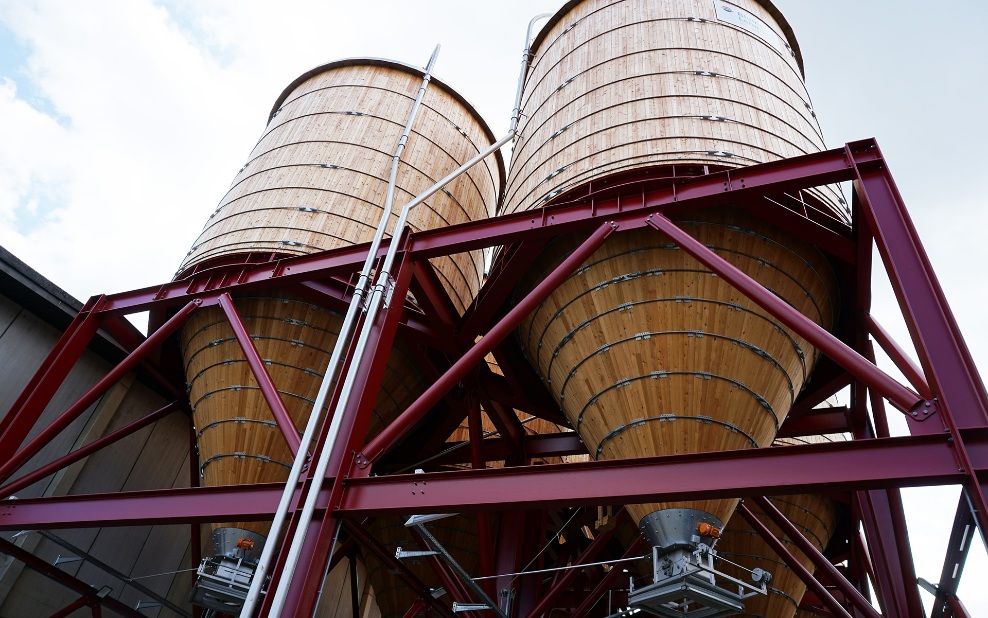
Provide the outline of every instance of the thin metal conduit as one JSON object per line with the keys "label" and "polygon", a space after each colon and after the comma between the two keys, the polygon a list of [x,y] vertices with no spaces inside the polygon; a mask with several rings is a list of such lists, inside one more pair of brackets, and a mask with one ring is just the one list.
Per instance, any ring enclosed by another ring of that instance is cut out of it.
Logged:
{"label": "thin metal conduit", "polygon": [[[357,314],[366,291],[378,250],[385,234],[390,217],[398,165],[416,115],[430,81],[432,70],[440,48],[437,44],[428,62],[418,94],[394,155],[390,182],[385,205],[381,219],[369,249],[329,363],[307,423],[298,454],[293,463],[268,535],[271,542],[265,545],[240,614],[241,618],[251,618],[260,599],[261,589],[274,554],[275,547],[285,521],[296,486],[307,458],[306,454],[319,425],[329,390],[341,365],[343,355],[355,326]],[[311,517],[310,503],[319,492],[315,491],[308,494],[303,514],[304,524],[300,525],[289,550],[288,558],[272,605],[271,616],[280,616],[288,589],[297,563],[299,550]],[[333,449],[343,407],[338,405],[335,410],[324,454],[330,453]],[[321,470],[316,472],[316,478],[325,473],[325,466],[321,466]],[[398,243],[391,243],[394,249]],[[359,361],[355,359],[354,368]]]}
{"label": "thin metal conduit", "polygon": [[[342,389],[341,394],[334,411],[324,447],[314,471],[314,478],[321,478],[325,475],[342,422],[342,412],[346,409],[361,362],[379,310],[384,301],[398,247],[398,242],[391,242],[369,299],[364,321]],[[550,15],[541,14],[529,22],[516,97],[508,134],[452,172],[403,207],[393,235],[397,236],[404,229],[410,211],[443,188],[449,183],[516,137],[521,95],[528,67],[531,32],[535,22]],[[271,617],[281,615],[306,533],[314,511],[318,492],[310,491],[306,497],[296,534],[293,538],[280,580],[271,605]],[[376,236],[370,251],[357,290],[365,290],[379,241]],[[256,574],[248,599],[252,610],[258,596],[263,575],[260,570]],[[355,314],[360,303],[356,291],[343,329],[349,335],[351,314]],[[427,67],[419,99],[424,93],[438,49],[438,45]],[[287,484],[283,499],[287,506],[294,492],[295,480]],[[327,371],[327,379],[336,372],[337,350],[342,353],[342,345],[338,345],[331,363],[332,371]],[[249,618],[251,614],[242,612],[240,618]],[[408,132],[414,118],[410,118]],[[323,382],[328,391],[329,382]],[[393,189],[389,189],[389,196],[393,194]],[[254,593],[255,582],[258,589]]]}

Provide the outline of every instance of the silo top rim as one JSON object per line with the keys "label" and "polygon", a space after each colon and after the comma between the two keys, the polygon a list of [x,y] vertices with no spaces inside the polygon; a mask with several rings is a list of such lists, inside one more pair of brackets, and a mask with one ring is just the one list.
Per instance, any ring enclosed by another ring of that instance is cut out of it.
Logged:
{"label": "silo top rim", "polygon": [[[315,75],[338,68],[354,66],[375,66],[389,68],[406,72],[421,78],[425,73],[424,69],[410,64],[389,59],[368,57],[354,57],[337,60],[317,66],[305,72],[290,83],[276,100],[269,114],[269,123],[291,93],[301,84]],[[476,119],[491,143],[495,142],[497,138],[475,107],[454,89],[433,74],[430,83],[437,85],[456,100]],[[503,191],[506,180],[506,172],[502,154],[499,149],[495,154],[501,180],[498,189],[499,194]]]}
{"label": "silo top rim", "polygon": [[[754,0],[768,11],[781,28],[795,55],[802,76],[805,80],[805,70],[802,55],[792,27],[781,12],[771,0]],[[576,6],[580,4],[586,0],[570,0],[554,14],[542,28],[531,43],[530,52],[534,54],[535,50],[539,47],[550,30],[558,23]]]}

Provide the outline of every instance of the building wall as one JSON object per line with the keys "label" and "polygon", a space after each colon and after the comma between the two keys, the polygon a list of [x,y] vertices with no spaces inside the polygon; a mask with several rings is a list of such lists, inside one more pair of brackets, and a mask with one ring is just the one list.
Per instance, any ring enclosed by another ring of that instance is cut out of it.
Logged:
{"label": "building wall", "polygon": [[[178,411],[67,468],[16,493],[18,498],[122,491],[189,486],[189,419]],[[82,305],[0,247],[0,381],[0,418],[5,415]],[[166,573],[162,576],[138,579],[140,583],[185,608],[192,574],[172,572],[189,568],[189,527],[172,525],[55,530],[52,534],[130,578]],[[154,411],[168,402],[152,386],[133,374],[123,378],[23,468],[31,470]],[[32,617],[50,614],[73,602],[79,595],[0,553],[0,614],[3,618]],[[98,337],[77,363],[30,434],[35,435],[107,373],[123,354],[108,338]],[[151,598],[87,560],[75,560],[58,565],[62,570],[95,587],[111,586],[113,596],[132,607]],[[78,558],[73,551],[35,531],[19,534],[3,533],[3,537],[51,563],[59,557]],[[175,616],[175,612],[155,606],[140,610],[147,616]],[[88,616],[88,609],[75,614]]]}

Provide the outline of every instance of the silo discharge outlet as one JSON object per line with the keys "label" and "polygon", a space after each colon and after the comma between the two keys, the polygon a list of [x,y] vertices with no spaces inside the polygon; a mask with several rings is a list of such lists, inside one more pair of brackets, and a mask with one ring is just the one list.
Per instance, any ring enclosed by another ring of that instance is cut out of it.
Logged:
{"label": "silo discharge outlet", "polygon": [[704,511],[685,508],[672,508],[656,511],[643,518],[639,526],[643,535],[652,544],[653,583],[643,588],[634,589],[633,578],[629,593],[629,606],[662,617],[717,618],[742,614],[744,610],[743,600],[758,594],[765,595],[772,575],[760,569],[751,570],[752,584],[718,571],[714,565],[719,559],[714,548],[724,525],[719,519]]}
{"label": "silo discharge outlet", "polygon": [[237,612],[243,605],[266,540],[264,536],[247,530],[231,527],[224,527],[213,530],[212,537],[216,554],[203,559],[197,571],[197,579],[190,594],[190,601],[195,605],[227,613]]}

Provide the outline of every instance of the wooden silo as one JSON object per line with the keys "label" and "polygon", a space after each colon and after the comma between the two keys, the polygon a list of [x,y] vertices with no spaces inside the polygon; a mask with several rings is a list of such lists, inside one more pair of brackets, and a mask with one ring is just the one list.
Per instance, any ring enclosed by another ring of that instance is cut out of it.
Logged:
{"label": "wooden silo", "polygon": [[[502,208],[505,213],[528,210],[630,179],[684,177],[823,150],[824,142],[803,81],[799,54],[791,29],[770,1],[591,0],[568,3],[549,20],[532,45],[532,64],[524,87],[522,137],[514,149]],[[812,346],[662,236],[649,229],[615,234],[516,330],[520,343],[595,458],[687,453],[769,446],[819,357]],[[831,329],[837,321],[838,285],[827,259],[815,248],[726,203],[720,207],[674,216],[677,224],[819,324]],[[735,507],[734,499],[628,507],[637,520],[667,507],[699,509],[726,523]],[[562,237],[550,244],[517,292],[524,293],[577,245],[578,238]],[[800,196],[817,210],[843,222],[846,216],[838,194],[828,189]]]}
{"label": "wooden silo", "polygon": [[[381,59],[347,59],[320,66],[298,77],[277,99],[263,134],[181,265],[179,276],[255,255],[286,256],[310,253],[370,241],[383,211],[393,155],[424,76],[420,68]],[[280,481],[286,479],[291,456],[221,310],[214,308],[201,311],[185,326],[180,340],[198,436],[203,485],[220,485]],[[305,425],[343,318],[306,296],[289,289],[236,298],[237,309],[298,429]],[[431,79],[398,169],[393,226],[400,207],[494,142],[494,136],[471,105],[439,79]],[[505,172],[499,156],[477,165],[410,213],[410,228],[419,230],[476,220],[492,215]],[[422,380],[400,340],[392,352],[369,432],[376,433],[423,389]],[[483,277],[483,257],[480,251],[433,259],[434,270],[460,310],[473,300]],[[262,533],[267,524],[239,525]]]}

